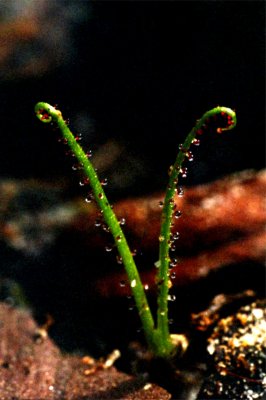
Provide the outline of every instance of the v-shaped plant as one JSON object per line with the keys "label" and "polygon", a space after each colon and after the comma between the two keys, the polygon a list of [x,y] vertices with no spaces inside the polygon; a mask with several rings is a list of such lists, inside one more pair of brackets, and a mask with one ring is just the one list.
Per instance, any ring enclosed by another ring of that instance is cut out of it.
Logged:
{"label": "v-shaped plant", "polygon": [[190,148],[192,144],[199,145],[198,136],[204,133],[211,123],[222,125],[215,129],[219,133],[232,129],[236,124],[236,113],[229,108],[218,106],[205,113],[197,122],[186,138],[183,144],[179,146],[179,151],[176,159],[169,171],[169,181],[167,185],[165,197],[162,207],[161,225],[158,267],[156,282],[158,286],[157,315],[156,321],[152,314],[138,270],[119,221],[116,216],[107,198],[100,180],[90,160],[90,154],[86,154],[78,142],[77,138],[73,135],[59,110],[45,102],[38,102],[35,107],[36,116],[44,123],[53,123],[57,124],[66,142],[77,159],[79,165],[83,170],[85,177],[91,186],[93,196],[112,235],[121,260],[124,265],[142,324],[148,346],[155,356],[167,358],[174,356],[177,344],[169,330],[168,305],[171,282],[169,275],[169,265],[171,261],[169,251],[176,237],[171,231],[171,225],[173,216],[179,217],[180,212],[175,210],[174,196],[178,190],[178,177],[186,173],[183,164],[186,159],[192,160],[193,156]]}

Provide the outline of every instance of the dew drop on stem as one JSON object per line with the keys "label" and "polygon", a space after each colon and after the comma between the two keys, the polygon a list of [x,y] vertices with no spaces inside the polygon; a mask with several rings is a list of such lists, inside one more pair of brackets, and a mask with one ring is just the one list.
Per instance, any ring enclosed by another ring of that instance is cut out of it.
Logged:
{"label": "dew drop on stem", "polygon": [[101,181],[101,185],[104,186],[106,186],[108,184],[108,180],[109,179],[105,178]]}
{"label": "dew drop on stem", "polygon": [[174,218],[177,219],[181,217],[182,213],[180,210],[177,210],[174,214]]}
{"label": "dew drop on stem", "polygon": [[85,199],[86,204],[87,203],[91,203],[94,198],[93,194],[91,193],[89,193]]}
{"label": "dew drop on stem", "polygon": [[186,178],[187,177],[187,173],[188,171],[186,167],[184,169],[183,167],[180,171],[182,178]]}
{"label": "dew drop on stem", "polygon": [[130,286],[133,288],[136,287],[136,282],[137,284],[136,279],[134,279],[130,282]]}
{"label": "dew drop on stem", "polygon": [[170,301],[175,301],[176,300],[176,296],[172,294],[167,296],[169,297],[167,298],[169,302]]}
{"label": "dew drop on stem", "polygon": [[200,139],[194,138],[192,142],[192,144],[196,145],[194,146],[199,146],[200,144]]}
{"label": "dew drop on stem", "polygon": [[117,255],[116,258],[117,263],[121,265],[122,263],[123,265],[123,260],[121,256],[119,255]]}
{"label": "dew drop on stem", "polygon": [[102,223],[101,226],[103,230],[104,231],[108,233],[110,232],[110,228],[104,223]]}
{"label": "dew drop on stem", "polygon": [[178,197],[183,197],[184,193],[184,189],[182,187],[178,187],[177,189],[177,193]]}
{"label": "dew drop on stem", "polygon": [[176,266],[178,262],[179,261],[175,258],[173,258],[170,263],[170,267],[172,268]]}
{"label": "dew drop on stem", "polygon": [[175,279],[176,277],[176,272],[172,272],[170,276],[172,278],[170,279]]}
{"label": "dew drop on stem", "polygon": [[82,178],[84,179],[80,180],[79,185],[82,186],[88,185],[90,183],[88,178]]}
{"label": "dew drop on stem", "polygon": [[194,157],[192,152],[190,151],[189,150],[186,154],[186,155],[188,159],[188,161],[193,161]]}
{"label": "dew drop on stem", "polygon": [[73,164],[72,166],[72,170],[75,171],[81,169],[81,166],[78,164]]}
{"label": "dew drop on stem", "polygon": [[106,253],[107,252],[111,252],[113,250],[113,246],[111,245],[106,245],[105,248]]}
{"label": "dew drop on stem", "polygon": [[180,236],[179,232],[175,232],[172,236],[172,238],[174,241],[178,240]]}
{"label": "dew drop on stem", "polygon": [[82,134],[77,134],[79,135],[76,135],[75,139],[77,142],[82,140]]}

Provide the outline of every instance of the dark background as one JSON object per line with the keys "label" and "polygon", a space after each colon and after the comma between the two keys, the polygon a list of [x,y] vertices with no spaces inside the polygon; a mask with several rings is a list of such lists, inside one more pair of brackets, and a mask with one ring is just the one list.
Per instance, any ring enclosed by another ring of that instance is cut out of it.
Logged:
{"label": "dark background", "polygon": [[[195,148],[195,161],[189,164],[189,174],[185,183],[189,185],[210,181],[233,172],[251,168],[260,169],[265,166],[264,105],[265,98],[264,61],[264,37],[265,9],[263,1],[130,1],[32,1],[13,0],[4,4],[0,11],[0,39],[3,24],[31,15],[36,32],[30,39],[8,36],[4,45],[10,42],[13,51],[5,58],[1,52],[0,85],[0,178],[35,178],[54,182],[69,179],[73,195],[83,195],[76,175],[71,169],[71,161],[65,157],[63,145],[57,142],[56,134],[49,126],[39,123],[33,112],[35,102],[44,101],[59,105],[73,130],[83,136],[82,145],[97,154],[103,145],[111,140],[121,148],[121,154],[104,173],[109,178],[108,193],[114,199],[162,190],[166,186],[168,166],[174,161],[178,147],[199,117],[210,108],[221,105],[236,109],[238,121],[237,128],[222,135],[205,134],[199,148]],[[88,254],[78,243],[78,238],[60,238],[56,244],[38,257],[26,256],[1,243],[2,274],[20,282],[41,316],[50,311],[56,319],[53,336],[65,349],[88,348],[96,355],[95,347],[106,355],[105,340],[113,339],[106,347],[110,350],[129,339],[120,332],[126,332],[135,338],[137,329],[132,329],[132,317],[128,313],[128,301],[119,299],[112,302],[91,298],[84,288],[84,271],[100,271],[99,265],[109,268],[110,259],[104,253]],[[208,292],[205,306],[214,295],[225,290],[242,290],[248,284],[263,285],[263,275],[258,276],[240,266],[233,278],[230,271],[196,288],[179,292],[182,305],[187,304],[189,295],[197,299]],[[245,276],[244,285],[236,278],[241,274]]]}
{"label": "dark background", "polygon": [[[114,169],[124,171],[115,196],[150,191],[165,187],[167,167],[174,161],[178,145],[203,113],[216,105],[224,105],[237,110],[238,128],[223,135],[206,135],[195,155],[196,162],[191,164],[188,184],[208,181],[231,172],[249,168],[263,168],[265,163],[264,126],[264,1],[156,1],[124,2],[48,1],[41,15],[42,7],[37,15],[43,31],[31,41],[19,43],[2,70],[0,88],[0,174],[4,177],[31,177],[55,179],[59,176],[69,176],[69,166],[50,129],[41,125],[34,117],[33,108],[36,101],[45,101],[60,105],[73,130],[83,134],[83,146],[96,150],[110,138],[123,145],[124,151]],[[50,58],[51,62],[44,72],[38,69],[37,62]],[[25,64],[36,61],[36,70],[25,73]],[[111,179],[109,187],[115,190]]]}

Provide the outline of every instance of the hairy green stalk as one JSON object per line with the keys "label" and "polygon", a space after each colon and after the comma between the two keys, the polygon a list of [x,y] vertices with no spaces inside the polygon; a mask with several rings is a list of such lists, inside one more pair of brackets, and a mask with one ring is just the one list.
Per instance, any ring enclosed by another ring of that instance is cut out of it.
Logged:
{"label": "hairy green stalk", "polygon": [[232,129],[236,124],[236,115],[234,111],[229,108],[223,107],[216,107],[204,114],[197,122],[195,126],[190,132],[181,146],[174,164],[170,169],[170,175],[169,182],[166,189],[166,193],[163,206],[161,222],[159,257],[159,267],[157,277],[157,281],[159,288],[158,299],[157,322],[157,328],[160,333],[160,337],[159,341],[163,343],[168,343],[169,352],[172,346],[169,334],[168,311],[168,303],[169,289],[171,285],[169,277],[169,265],[171,260],[169,254],[172,240],[171,235],[171,225],[174,211],[175,206],[174,199],[177,190],[178,178],[182,170],[182,166],[186,158],[192,157],[192,155],[189,151],[191,145],[195,139],[197,134],[202,134],[207,124],[211,118],[220,114],[226,117],[226,124],[224,128],[218,127],[217,130],[218,133]]}
{"label": "hairy green stalk", "polygon": [[150,348],[156,353],[156,345],[154,337],[154,322],[142,283],[132,255],[123,232],[119,223],[106,196],[101,183],[98,178],[96,173],[89,159],[71,132],[63,118],[61,112],[47,103],[39,102],[35,107],[35,111],[38,118],[45,123],[56,122],[63,136],[73,153],[76,157],[86,176],[89,180],[95,199],[102,213],[104,219],[109,228],[115,242],[118,251],[121,257],[128,276],[129,282],[141,320],[146,339]]}
{"label": "hairy green stalk", "polygon": [[224,114],[227,118],[226,127],[217,129],[218,133],[233,128],[236,123],[236,117],[234,112],[230,109],[223,107],[218,107],[205,113],[201,119],[197,121],[196,125],[188,135],[180,151],[174,164],[171,169],[169,183],[167,187],[162,216],[162,221],[160,237],[160,253],[159,270],[157,276],[157,282],[159,290],[158,299],[157,326],[155,324],[137,268],[123,232],[119,223],[106,196],[101,183],[89,159],[71,132],[60,111],[47,103],[39,102],[35,107],[35,111],[38,118],[45,123],[55,122],[58,126],[65,140],[77,159],[83,171],[91,186],[95,200],[97,203],[114,239],[118,251],[127,273],[132,292],[142,323],[144,333],[149,347],[156,356],[167,357],[174,355],[177,344],[173,341],[169,332],[168,309],[168,295],[170,283],[169,276],[169,264],[170,260],[169,253],[171,242],[171,223],[174,210],[174,197],[179,175],[181,171],[183,162],[189,154],[189,149],[191,144],[195,139],[196,134],[201,134],[208,119],[218,114]]}

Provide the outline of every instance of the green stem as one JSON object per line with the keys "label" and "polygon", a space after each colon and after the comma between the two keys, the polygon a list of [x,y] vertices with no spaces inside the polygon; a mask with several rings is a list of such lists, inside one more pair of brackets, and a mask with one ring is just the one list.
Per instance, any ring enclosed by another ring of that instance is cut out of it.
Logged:
{"label": "green stem", "polygon": [[173,349],[173,345],[170,340],[168,314],[168,300],[169,288],[171,284],[169,277],[169,267],[170,259],[169,252],[171,244],[171,225],[174,209],[174,198],[177,188],[178,178],[184,161],[187,157],[190,147],[197,134],[201,134],[208,120],[216,115],[221,114],[226,116],[227,120],[226,126],[217,128],[217,133],[232,129],[236,124],[236,115],[234,111],[225,107],[217,107],[205,113],[197,122],[195,126],[188,135],[177,156],[175,163],[171,168],[169,181],[166,192],[162,213],[161,223],[159,257],[159,267],[157,277],[157,281],[159,288],[157,318],[157,329],[160,343],[168,343],[167,349],[170,353]]}
{"label": "green stem", "polygon": [[95,199],[102,213],[104,220],[109,227],[114,239],[118,251],[121,257],[128,276],[129,282],[142,323],[143,328],[146,339],[149,346],[156,354],[157,350],[156,337],[156,333],[154,327],[154,322],[142,283],[132,255],[123,232],[117,219],[109,203],[101,184],[91,163],[81,147],[77,142],[73,134],[72,134],[63,118],[61,112],[47,103],[39,102],[35,107],[35,111],[37,116],[42,122],[47,123],[54,121],[56,122],[63,136],[82,167],[85,175],[89,180]]}

